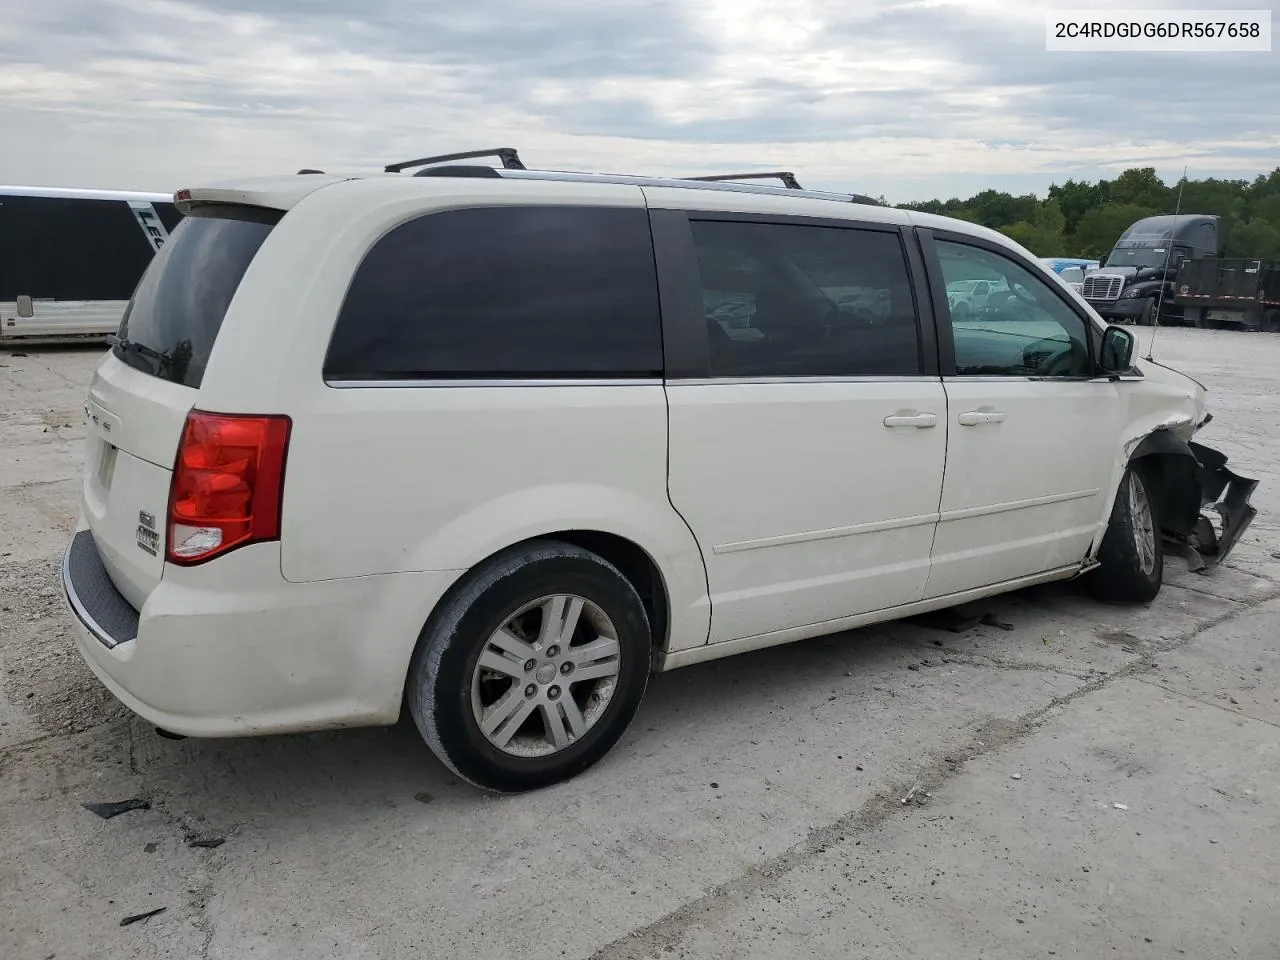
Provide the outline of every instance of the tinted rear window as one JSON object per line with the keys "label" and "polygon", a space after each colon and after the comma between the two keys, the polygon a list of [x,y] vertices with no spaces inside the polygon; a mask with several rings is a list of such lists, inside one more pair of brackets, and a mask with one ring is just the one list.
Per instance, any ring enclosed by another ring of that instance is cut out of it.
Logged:
{"label": "tinted rear window", "polygon": [[657,280],[647,214],[643,208],[525,206],[462,209],[429,214],[400,225],[375,244],[357,270],[340,313],[326,359],[324,375],[331,380],[371,380],[441,378],[604,378],[660,376],[663,367]]}
{"label": "tinted rear window", "polygon": [[113,347],[116,356],[135,368],[162,379],[192,387],[199,387],[214,343],[230,303],[249,265],[282,213],[255,208],[197,208],[180,223],[147,269],[126,311],[119,334],[123,342]]}

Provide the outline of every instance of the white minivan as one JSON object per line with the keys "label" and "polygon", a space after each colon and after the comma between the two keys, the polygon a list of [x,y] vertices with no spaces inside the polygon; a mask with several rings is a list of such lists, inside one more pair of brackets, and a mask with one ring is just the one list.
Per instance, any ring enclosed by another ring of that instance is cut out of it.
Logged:
{"label": "white minivan", "polygon": [[[1084,574],[1103,598],[1144,602],[1157,596],[1168,544],[1203,568],[1225,556],[1252,518],[1252,481],[1230,474],[1221,455],[1191,441],[1208,417],[1201,385],[1152,361],[1134,361],[1132,334],[1105,326],[1081,299],[1008,238],[969,223],[859,202],[844,195],[747,184],[526,170],[506,152],[501,166],[450,163],[363,177],[308,173],[181,190],[175,197],[185,217],[147,271],[85,398],[90,431],[81,520],[65,555],[63,579],[85,661],[123,703],[166,732],[217,737],[395,723],[406,706],[433,752],[466,780],[512,792],[563,780],[599,761],[632,720],[651,673]],[[975,318],[953,318],[946,294],[959,280],[1003,283],[1014,295]]]}

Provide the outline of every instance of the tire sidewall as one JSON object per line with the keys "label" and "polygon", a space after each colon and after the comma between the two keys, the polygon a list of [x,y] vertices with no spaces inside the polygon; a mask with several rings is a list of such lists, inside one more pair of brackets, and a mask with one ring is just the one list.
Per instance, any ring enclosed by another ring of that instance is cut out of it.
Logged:
{"label": "tire sidewall", "polygon": [[[590,767],[614,746],[634,716],[647,685],[651,660],[650,626],[641,600],[632,586],[615,568],[592,554],[570,548],[558,556],[541,555],[494,578],[445,630],[428,641],[423,669],[414,669],[409,691],[415,719],[431,744],[445,762],[461,776],[480,786],[506,793],[532,789],[566,779]],[[471,688],[474,669],[489,637],[519,608],[551,594],[575,594],[596,603],[613,623],[618,634],[620,666],[617,684],[603,715],[579,740],[563,750],[543,757],[519,758],[499,750],[481,732],[471,709]]]}
{"label": "tire sidewall", "polygon": [[1136,519],[1128,510],[1127,488],[1125,489],[1125,515],[1127,522],[1127,533],[1133,556],[1135,575],[1144,579],[1149,583],[1154,591],[1158,591],[1162,583],[1164,555],[1160,518],[1158,513],[1156,500],[1151,496],[1151,485],[1147,470],[1139,464],[1133,464],[1126,470],[1125,479],[1126,488],[1131,476],[1141,485],[1153,526],[1153,545],[1154,561],[1152,572],[1148,574],[1141,569],[1137,548],[1133,541],[1136,524]]}
{"label": "tire sidewall", "polygon": [[[1099,554],[1101,568],[1092,575],[1093,592],[1102,599],[1124,602],[1151,602],[1162,588],[1164,555],[1160,518],[1157,501],[1151,495],[1151,486],[1147,471],[1139,461],[1128,466],[1122,475],[1106,533]],[[1154,550],[1155,562],[1151,574],[1143,572],[1134,538],[1135,520],[1129,509],[1127,488],[1131,477],[1135,477],[1142,487],[1151,515],[1155,536]]]}

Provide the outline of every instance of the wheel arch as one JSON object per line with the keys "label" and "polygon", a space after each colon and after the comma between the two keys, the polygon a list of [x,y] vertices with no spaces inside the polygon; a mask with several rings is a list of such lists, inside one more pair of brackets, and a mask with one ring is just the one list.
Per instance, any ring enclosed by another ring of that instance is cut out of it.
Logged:
{"label": "wheel arch", "polygon": [[1174,426],[1158,425],[1147,429],[1145,433],[1139,428],[1118,447],[1112,483],[1107,493],[1097,531],[1086,556],[1086,565],[1095,560],[1107,530],[1114,503],[1127,469],[1132,465],[1139,463],[1162,518],[1162,528],[1183,536],[1194,528],[1200,513],[1199,462],[1187,441],[1180,437]]}
{"label": "wheel arch", "polygon": [[1141,465],[1151,498],[1155,501],[1162,529],[1185,537],[1195,526],[1200,514],[1201,501],[1199,480],[1201,468],[1198,460],[1188,443],[1167,429],[1157,429],[1143,438],[1129,457],[1128,465]]}
{"label": "wheel arch", "polygon": [[[653,657],[655,666],[668,649],[670,643],[671,601],[666,580],[657,562],[644,547],[620,535],[596,530],[566,530],[535,538],[539,540],[555,540],[576,546],[595,554],[615,566],[637,591],[649,618],[653,641]],[[517,547],[533,541],[522,541]]]}
{"label": "wheel arch", "polygon": [[[552,541],[568,544],[595,554],[614,566],[636,590],[649,618],[653,637],[652,664],[656,670],[670,649],[673,623],[672,599],[667,577],[651,552],[633,539],[601,529],[574,528],[547,531],[522,538],[493,550],[457,577],[424,615],[417,637],[404,664],[403,688],[407,690],[410,666],[417,651],[430,638],[432,625],[457,594],[467,589],[475,571],[482,569],[496,559],[534,544]],[[706,641],[706,629],[709,625],[709,618],[702,625],[702,643]]]}

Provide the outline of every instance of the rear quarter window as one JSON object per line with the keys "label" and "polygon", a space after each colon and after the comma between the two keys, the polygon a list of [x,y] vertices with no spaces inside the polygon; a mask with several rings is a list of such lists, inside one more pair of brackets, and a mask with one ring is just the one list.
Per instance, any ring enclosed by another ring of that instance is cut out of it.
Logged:
{"label": "rear quarter window", "polygon": [[424,215],[396,227],[373,246],[356,271],[340,312],[324,365],[324,376],[331,381],[431,379],[660,377],[663,365],[657,280],[647,214],[644,209],[567,206],[512,206],[460,209]]}

